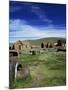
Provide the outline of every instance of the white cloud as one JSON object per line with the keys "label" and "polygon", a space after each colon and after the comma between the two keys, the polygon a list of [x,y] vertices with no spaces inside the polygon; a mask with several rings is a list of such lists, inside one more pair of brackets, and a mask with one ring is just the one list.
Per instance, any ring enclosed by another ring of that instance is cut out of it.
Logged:
{"label": "white cloud", "polygon": [[23,19],[23,21],[19,19],[14,19],[16,20],[10,20],[10,30],[16,30],[17,31],[18,30],[19,31],[23,23],[24,26],[26,23]]}
{"label": "white cloud", "polygon": [[[14,20],[10,20],[10,41],[15,41],[16,38],[16,40],[19,39],[24,40],[31,39],[35,39],[47,37],[65,37],[65,30],[63,29],[57,29],[52,25],[47,26],[49,27],[37,27],[39,28],[35,27],[31,26],[32,25],[27,25],[27,21],[26,23],[23,19],[23,21],[18,19]],[[13,39],[13,37],[14,37],[14,38]]]}
{"label": "white cloud", "polygon": [[48,17],[44,14],[47,12],[43,13],[45,12],[37,5],[32,5],[31,8],[33,13],[35,13],[41,20],[45,22],[52,23],[53,21],[47,18]]}
{"label": "white cloud", "polygon": [[[53,21],[47,17],[46,12],[47,11],[44,12],[38,4],[29,3],[25,2],[27,3],[23,3],[21,4],[27,6],[27,10],[29,7],[29,10],[37,16],[40,20],[48,23],[52,23]],[[10,12],[15,12],[20,10],[23,9],[22,7],[18,6],[10,6]]]}

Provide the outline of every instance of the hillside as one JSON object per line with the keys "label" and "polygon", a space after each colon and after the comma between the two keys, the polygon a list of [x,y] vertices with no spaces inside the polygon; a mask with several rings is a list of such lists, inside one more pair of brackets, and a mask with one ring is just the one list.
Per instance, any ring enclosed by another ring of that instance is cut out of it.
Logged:
{"label": "hillside", "polygon": [[[32,44],[33,45],[39,45],[43,42],[44,43],[50,42],[48,43],[54,43],[58,41],[56,40],[61,40],[62,42],[66,42],[66,39],[64,38],[50,37],[46,38],[44,38],[33,40],[26,40],[22,42],[28,42]],[[13,45],[13,43],[9,43],[9,46]]]}
{"label": "hillside", "polygon": [[66,39],[64,38],[58,38],[54,37],[56,38],[52,37],[48,37],[50,38],[45,38],[34,40],[28,40],[31,44],[35,45],[39,45],[43,42],[44,43],[48,43],[46,42],[54,43],[58,41],[56,40],[61,40],[62,42],[66,42]]}

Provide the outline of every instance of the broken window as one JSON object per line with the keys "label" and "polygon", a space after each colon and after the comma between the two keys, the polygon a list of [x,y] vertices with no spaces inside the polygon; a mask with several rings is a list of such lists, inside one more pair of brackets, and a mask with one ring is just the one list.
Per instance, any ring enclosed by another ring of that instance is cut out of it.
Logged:
{"label": "broken window", "polygon": [[21,50],[21,45],[19,45],[19,50]]}
{"label": "broken window", "polygon": [[20,64],[18,64],[17,69],[17,71],[20,71],[22,69],[22,65]]}
{"label": "broken window", "polygon": [[9,56],[18,56],[18,53],[16,52],[9,52]]}

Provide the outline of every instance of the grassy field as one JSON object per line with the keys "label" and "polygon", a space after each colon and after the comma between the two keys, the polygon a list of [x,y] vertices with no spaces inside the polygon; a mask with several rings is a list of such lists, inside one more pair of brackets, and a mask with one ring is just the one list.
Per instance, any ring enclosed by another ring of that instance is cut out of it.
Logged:
{"label": "grassy field", "polygon": [[47,51],[47,52],[35,55],[21,54],[20,56],[20,60],[21,60],[23,64],[27,64],[29,66],[30,70],[30,75],[26,80],[24,79],[17,79],[14,84],[14,87],[17,88],[26,88],[37,87],[41,87],[56,86],[61,86],[66,84],[66,71],[65,73],[66,69],[66,56],[65,52],[51,52]]}

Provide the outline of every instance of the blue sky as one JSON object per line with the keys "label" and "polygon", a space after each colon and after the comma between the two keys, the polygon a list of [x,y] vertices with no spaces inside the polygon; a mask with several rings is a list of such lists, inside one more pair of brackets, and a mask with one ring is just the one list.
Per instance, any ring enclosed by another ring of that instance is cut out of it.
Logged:
{"label": "blue sky", "polygon": [[10,42],[14,42],[18,40],[29,40],[42,38],[51,37],[61,37],[65,38],[66,28],[66,5],[60,4],[55,4],[39,3],[26,2],[16,1],[10,1],[9,6],[10,4],[9,9],[9,15],[10,19],[9,24],[9,36]]}

